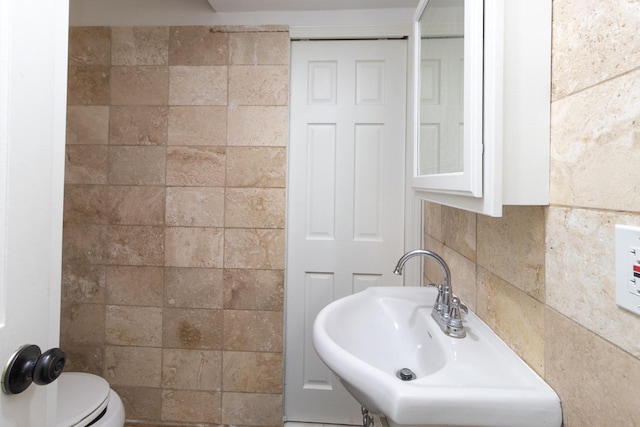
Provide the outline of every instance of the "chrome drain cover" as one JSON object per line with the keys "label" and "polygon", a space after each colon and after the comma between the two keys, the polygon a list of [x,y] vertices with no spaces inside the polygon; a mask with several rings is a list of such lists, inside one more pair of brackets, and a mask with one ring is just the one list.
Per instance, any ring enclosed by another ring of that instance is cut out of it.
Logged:
{"label": "chrome drain cover", "polygon": [[398,371],[397,370],[396,376],[403,381],[409,381],[413,380],[417,378],[416,374],[410,369],[408,368],[403,368]]}

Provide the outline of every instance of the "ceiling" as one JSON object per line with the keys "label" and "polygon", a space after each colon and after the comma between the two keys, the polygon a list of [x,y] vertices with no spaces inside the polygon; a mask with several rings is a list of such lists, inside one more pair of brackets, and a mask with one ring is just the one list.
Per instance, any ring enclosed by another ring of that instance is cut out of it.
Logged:
{"label": "ceiling", "polygon": [[406,8],[415,8],[420,0],[207,0],[216,12],[222,13],[229,12],[251,12],[274,11],[301,11],[324,10],[342,10],[365,9]]}

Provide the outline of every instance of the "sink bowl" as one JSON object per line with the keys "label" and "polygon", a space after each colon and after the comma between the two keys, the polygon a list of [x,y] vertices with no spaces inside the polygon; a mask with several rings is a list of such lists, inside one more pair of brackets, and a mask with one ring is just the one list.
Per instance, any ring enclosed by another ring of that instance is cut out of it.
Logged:
{"label": "sink bowl", "polygon": [[[430,315],[438,292],[435,288],[415,287],[373,287],[364,291],[335,301],[324,308],[315,319],[313,330],[313,344],[320,358],[339,379],[348,391],[370,412],[387,418],[391,425],[502,427],[523,427],[562,426],[562,417],[559,399],[555,392],[486,325],[472,312],[464,316],[465,338],[459,339],[445,335]],[[415,379],[408,379],[407,371],[403,371],[406,380],[400,379],[398,372],[406,368],[415,375]]]}

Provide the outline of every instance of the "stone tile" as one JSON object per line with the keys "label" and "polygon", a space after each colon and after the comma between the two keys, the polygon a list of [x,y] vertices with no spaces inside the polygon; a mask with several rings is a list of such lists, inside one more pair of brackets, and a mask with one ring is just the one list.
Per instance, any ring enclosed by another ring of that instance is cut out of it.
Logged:
{"label": "stone tile", "polygon": [[229,116],[228,121],[228,137],[227,144],[231,146],[286,146],[288,138],[288,108],[280,106],[230,106],[228,112]]}
{"label": "stone tile", "polygon": [[222,348],[222,340],[223,319],[221,310],[178,309],[165,308],[163,312],[163,348],[218,350]]}
{"label": "stone tile", "polygon": [[108,203],[109,209],[108,216],[110,224],[135,225],[160,225],[164,224],[165,207],[165,188],[158,186],[108,186]]}
{"label": "stone tile", "polygon": [[540,375],[544,375],[544,356],[545,352],[544,335],[544,305],[515,287],[505,282],[498,277],[483,269],[478,267],[477,315],[484,321],[526,362]]}
{"label": "stone tile", "polygon": [[185,268],[165,268],[165,278],[164,301],[166,307],[187,308],[220,309],[223,307],[223,273],[221,269]]}
{"label": "stone tile", "polygon": [[[423,280],[424,284],[440,284],[444,282],[444,279],[442,269],[439,264],[430,258],[425,257],[422,259],[423,265],[423,274],[424,278]],[[450,249],[445,253],[444,247],[441,242],[429,236],[424,236],[424,248],[439,255],[448,262],[444,255],[448,255],[450,259],[456,256],[463,256]]]}
{"label": "stone tile", "polygon": [[616,1],[604,3],[596,0],[566,0],[553,3],[552,92],[556,99],[640,67],[640,34],[636,30],[640,25],[640,11],[636,1]]}
{"label": "stone tile", "polygon": [[227,150],[226,162],[227,166],[226,179],[227,186],[234,187],[275,187],[284,188],[286,183],[286,148],[282,147],[228,147]]}
{"label": "stone tile", "polygon": [[176,349],[163,349],[163,375],[162,380],[163,388],[174,389],[221,391],[222,354],[220,351],[193,350]]}
{"label": "stone tile", "polygon": [[124,306],[110,305],[106,307],[106,320],[105,327],[107,344],[133,346],[162,347],[162,308],[156,307]]}
{"label": "stone tile", "polygon": [[615,302],[615,224],[640,225],[640,214],[553,207],[548,209],[546,249],[546,301],[547,305],[637,357],[640,357],[640,323],[635,315],[617,306]]}
{"label": "stone tile", "polygon": [[545,379],[559,395],[562,402],[564,426],[570,427],[591,426],[631,426],[637,418],[636,392],[640,379],[640,361],[634,357],[548,308],[545,313],[546,345],[546,372]]}
{"label": "stone tile", "polygon": [[224,224],[224,210],[225,204],[224,189],[220,187],[167,187],[166,206],[166,224],[172,226],[222,227]]}
{"label": "stone tile", "polygon": [[169,66],[169,105],[227,105],[227,66]]}
{"label": "stone tile", "polygon": [[66,303],[61,305],[61,318],[60,320],[61,338],[65,343],[82,344],[101,344],[104,342],[105,326],[105,306],[98,304],[68,304]]}
{"label": "stone tile", "polygon": [[[459,297],[463,304],[467,305],[469,309],[476,310],[477,287],[476,285],[477,279],[477,267],[475,263],[462,255],[444,246],[442,256],[448,264],[451,272],[451,283],[455,295]],[[438,268],[437,265],[431,268]]]}
{"label": "stone tile", "polygon": [[442,217],[442,205],[426,201],[423,201],[423,220],[424,234],[430,236],[440,242],[444,241],[443,240]]}
{"label": "stone tile", "polygon": [[284,228],[286,207],[285,198],[285,188],[227,188],[225,194],[225,227],[252,228]]}
{"label": "stone tile", "polygon": [[444,245],[452,249],[473,261],[476,261],[477,251],[477,215],[474,213],[446,206],[442,206],[441,210],[442,220],[442,241]]}
{"label": "stone tile", "polygon": [[[126,418],[132,420],[159,420],[161,416],[162,398],[160,388],[137,387],[118,386],[112,387],[122,400],[125,408]],[[159,425],[142,424],[136,423],[130,425],[137,427],[156,427]]]}
{"label": "stone tile", "polygon": [[284,269],[284,230],[274,229],[230,229],[225,229],[224,248],[224,268],[273,269]]}
{"label": "stone tile", "polygon": [[225,147],[169,147],[167,150],[167,185],[174,186],[223,186],[225,179]]}
{"label": "stone tile", "polygon": [[109,227],[109,240],[107,249],[109,262],[110,264],[127,265],[142,265],[159,266],[163,265],[164,255],[164,227],[156,226],[125,226],[115,225]]}
{"label": "stone tile", "polygon": [[505,206],[503,212],[503,217],[499,218],[478,215],[477,226],[478,265],[482,267],[537,299],[544,302],[545,266],[545,213],[543,207],[515,206]]}
{"label": "stone tile", "polygon": [[65,183],[72,184],[107,184],[108,157],[108,151],[107,146],[103,145],[66,145],[65,170]]}
{"label": "stone tile", "polygon": [[216,392],[206,391],[170,390],[163,390],[162,395],[162,420],[178,422],[209,423],[216,424],[220,422],[220,393]]}
{"label": "stone tile", "polygon": [[106,290],[106,267],[99,265],[92,265],[80,262],[64,262],[62,266],[61,293],[61,301],[65,303],[88,303],[99,304],[105,302]]}
{"label": "stone tile", "polygon": [[551,129],[550,178],[551,182],[550,197],[552,204],[640,212],[640,198],[629,196],[634,184],[640,180],[640,170],[636,166],[640,160],[640,151],[638,147],[638,125],[640,117],[640,69],[552,103]]}
{"label": "stone tile", "polygon": [[70,223],[107,224],[107,187],[103,185],[83,185],[67,184],[64,190],[64,221]]}
{"label": "stone tile", "polygon": [[111,68],[111,105],[167,105],[169,97],[169,74],[167,66],[115,66]]}
{"label": "stone tile", "polygon": [[166,151],[164,147],[144,147],[122,146],[109,147],[109,183],[119,185],[161,185],[165,184]]}
{"label": "stone tile", "polygon": [[70,65],[110,65],[111,28],[107,27],[81,27],[69,26],[69,41],[68,52]]}
{"label": "stone tile", "polygon": [[164,272],[162,267],[142,266],[109,266],[107,269],[107,291],[106,300],[108,304],[163,307],[163,278]]}
{"label": "stone tile", "polygon": [[167,144],[168,134],[169,111],[168,107],[158,106],[112,106],[111,111],[109,125],[109,144],[114,145],[143,145],[162,146]]}
{"label": "stone tile", "polygon": [[282,354],[276,353],[265,353],[225,351],[223,354],[223,366],[222,370],[223,376],[223,390],[226,392],[231,391],[235,392],[258,393],[282,393],[283,385],[283,359]]}
{"label": "stone tile", "polygon": [[166,27],[155,27],[112,27],[111,60],[111,65],[168,65],[168,51],[169,29]]}
{"label": "stone tile", "polygon": [[283,310],[284,300],[284,270],[259,270],[237,269],[224,269],[224,309],[249,310],[279,311]]}
{"label": "stone tile", "polygon": [[205,26],[183,26],[181,27],[170,27],[169,48],[169,61],[170,65],[228,65],[228,34],[211,27]]}
{"label": "stone tile", "polygon": [[221,268],[223,260],[223,251],[224,239],[223,230],[219,228],[181,227],[167,227],[166,232],[166,245],[165,266],[180,267],[194,267]]}
{"label": "stone tile", "polygon": [[104,369],[103,345],[92,345],[74,344],[61,341],[60,347],[63,348],[66,355],[65,370],[67,372],[84,372],[102,376]]}
{"label": "stone tile", "polygon": [[275,65],[245,66],[229,66],[229,104],[234,105],[287,105],[289,93],[289,77],[287,65]]}
{"label": "stone tile", "polygon": [[67,106],[66,131],[66,144],[107,144],[109,137],[109,119],[110,109],[108,106],[74,105]]}
{"label": "stone tile", "polygon": [[67,105],[109,105],[110,97],[110,85],[111,71],[108,66],[94,65],[96,66],[80,66],[70,65],[68,69]]}
{"label": "stone tile", "polygon": [[229,34],[229,45],[230,63],[236,65],[258,65],[271,64],[288,65],[290,56],[290,40],[288,32],[285,31],[281,32],[242,32]]}
{"label": "stone tile", "polygon": [[223,346],[224,350],[246,351],[269,352],[283,352],[283,313],[279,311],[230,310],[224,310],[224,331]]}
{"label": "stone tile", "polygon": [[75,224],[66,222],[63,226],[63,241],[62,254],[63,261],[73,261],[78,263],[95,264],[104,264],[107,259],[106,245],[108,233],[107,233],[107,225]]}
{"label": "stone tile", "polygon": [[227,107],[223,106],[175,106],[170,108],[169,123],[169,145],[197,146],[211,146],[226,145],[227,121]]}
{"label": "stone tile", "polygon": [[161,367],[162,351],[160,348],[142,347],[118,346],[105,346],[105,379],[113,386],[160,387],[161,381]]}
{"label": "stone tile", "polygon": [[223,394],[222,399],[222,423],[230,425],[259,426],[278,426],[282,425],[282,395],[278,394],[270,394],[236,393],[228,392]]}

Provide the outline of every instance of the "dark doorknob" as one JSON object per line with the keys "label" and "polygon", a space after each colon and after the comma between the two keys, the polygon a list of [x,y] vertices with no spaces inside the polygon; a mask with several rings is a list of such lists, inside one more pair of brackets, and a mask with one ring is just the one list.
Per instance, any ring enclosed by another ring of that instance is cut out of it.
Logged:
{"label": "dark doorknob", "polygon": [[41,353],[40,348],[36,345],[26,345],[19,348],[12,356],[5,366],[2,373],[2,391],[6,394],[18,394],[27,389],[32,382],[38,385],[45,385],[50,383],[59,377],[63,370],[65,363],[66,355],[60,348],[53,348]]}

